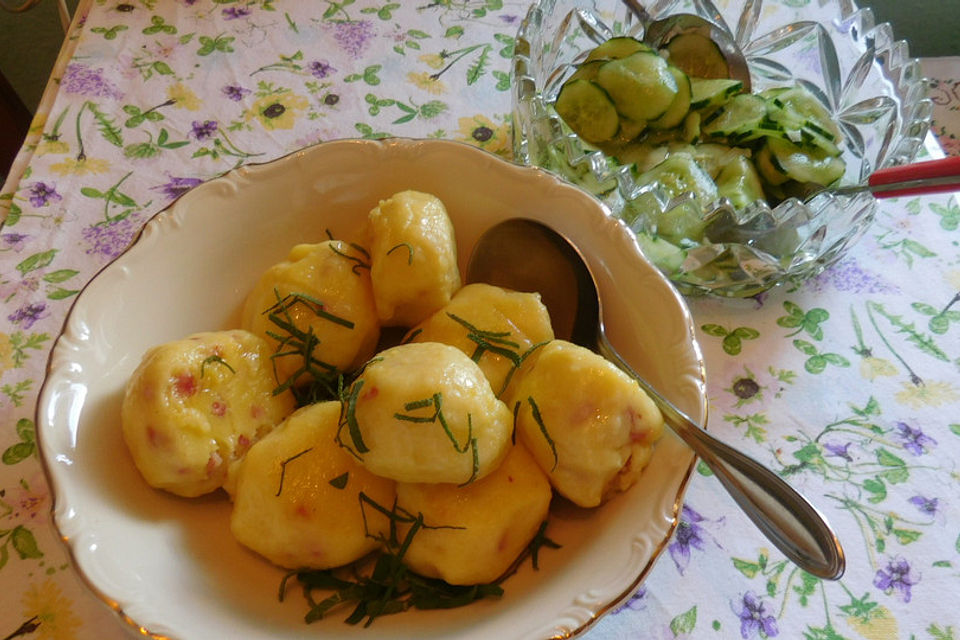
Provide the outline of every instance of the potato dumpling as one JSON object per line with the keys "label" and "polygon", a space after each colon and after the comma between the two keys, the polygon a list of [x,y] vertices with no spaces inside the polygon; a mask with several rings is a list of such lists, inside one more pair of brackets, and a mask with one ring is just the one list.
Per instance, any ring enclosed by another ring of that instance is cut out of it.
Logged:
{"label": "potato dumpling", "polygon": [[[448,484],[397,483],[398,506],[415,515],[422,514],[426,527],[415,532],[403,561],[417,573],[429,577],[440,578],[451,584],[463,585],[489,583],[500,577],[530,542],[547,516],[552,494],[548,480],[531,455],[522,444],[516,444],[510,451],[499,467],[485,478],[465,487]],[[409,525],[399,531],[401,541],[409,530]]]}
{"label": "potato dumpling", "polygon": [[644,391],[627,375],[610,362],[588,349],[560,340],[555,340],[539,349],[526,359],[517,376],[514,401],[518,406],[516,428],[521,440],[531,451],[557,492],[583,508],[598,506],[615,491],[625,490],[634,483],[649,460],[654,443],[662,434],[663,422],[661,413]]}
{"label": "potato dumpling", "polygon": [[270,362],[271,350],[265,340],[243,330],[200,333],[152,348],[146,354],[128,382],[121,410],[122,433],[136,466],[149,484],[181,496],[192,497],[213,491],[225,483],[229,465],[246,451],[248,447],[282,421],[296,407],[291,393],[272,394],[276,386]]}
{"label": "potato dumpling", "polygon": [[513,291],[482,283],[466,285],[456,292],[449,303],[412,330],[409,334],[409,340],[415,342],[439,342],[457,347],[479,364],[495,392],[502,398],[505,387],[520,359],[533,345],[551,340],[554,336],[549,315],[538,294]]}
{"label": "potato dumpling", "polygon": [[371,275],[379,320],[383,326],[413,326],[447,303],[461,284],[454,230],[443,203],[433,195],[415,191],[402,191],[383,201],[368,214],[368,244],[371,254]]}
{"label": "potato dumpling", "polygon": [[360,491],[387,510],[392,507],[395,496],[394,481],[372,475],[335,441],[341,407],[340,402],[330,401],[304,407],[293,414],[269,435],[253,446],[239,465],[230,528],[238,541],[280,566],[292,569],[306,568],[326,569],[352,562],[380,546],[375,536],[388,536],[389,520],[369,504],[360,502]]}
{"label": "potato dumpling", "polygon": [[373,473],[405,482],[434,482],[467,483],[485,476],[499,464],[506,452],[512,430],[512,414],[505,404],[497,399],[478,365],[455,347],[438,343],[408,343],[385,350],[367,364],[360,375],[347,391],[340,435],[341,442],[357,454],[365,466]]}
{"label": "potato dumpling", "polygon": [[[341,372],[354,369],[373,355],[380,335],[369,272],[365,266],[368,258],[354,247],[342,241],[327,241],[315,244],[301,244],[292,248],[286,260],[270,267],[247,296],[242,313],[241,327],[268,339],[274,351],[278,382],[283,382],[296,375],[299,382],[308,383],[314,376],[301,373],[305,367],[304,346],[308,341],[316,342],[312,352],[312,366],[324,373],[329,367]],[[279,326],[277,322],[293,326]]]}

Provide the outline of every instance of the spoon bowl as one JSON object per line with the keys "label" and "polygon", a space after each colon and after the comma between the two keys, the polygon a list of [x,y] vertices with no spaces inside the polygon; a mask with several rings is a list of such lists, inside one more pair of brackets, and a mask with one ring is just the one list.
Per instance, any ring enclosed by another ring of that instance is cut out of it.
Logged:
{"label": "spoon bowl", "polygon": [[539,292],[550,314],[557,337],[593,349],[629,374],[660,408],[665,422],[711,469],[730,494],[762,532],[791,560],[801,568],[820,578],[836,579],[843,575],[845,567],[844,551],[830,526],[816,508],[772,471],[746,455],[710,435],[647,382],[623,359],[607,339],[603,322],[602,305],[595,279],[582,255],[571,241],[545,224],[529,219],[514,218],[502,222],[485,231],[475,245],[467,266],[466,282],[482,282],[520,291]]}

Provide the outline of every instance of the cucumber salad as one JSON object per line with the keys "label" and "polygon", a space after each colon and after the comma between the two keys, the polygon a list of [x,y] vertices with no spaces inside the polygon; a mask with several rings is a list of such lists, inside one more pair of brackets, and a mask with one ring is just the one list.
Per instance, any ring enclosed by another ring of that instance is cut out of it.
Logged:
{"label": "cucumber salad", "polygon": [[664,194],[671,198],[691,193],[700,207],[674,207],[663,213],[650,192],[641,195],[625,215],[629,224],[649,231],[662,259],[662,240],[675,249],[700,245],[708,234],[708,222],[700,211],[724,197],[738,210],[760,200],[772,206],[789,197],[801,197],[841,180],[846,168],[841,156],[841,131],[821,102],[803,86],[771,88],[755,93],[745,91],[742,81],[731,78],[725,58],[713,40],[698,33],[680,33],[658,51],[629,36],[614,37],[593,49],[560,88],[554,107],[561,119],[585,142],[597,148],[618,164],[630,165],[638,184],[659,183]]}

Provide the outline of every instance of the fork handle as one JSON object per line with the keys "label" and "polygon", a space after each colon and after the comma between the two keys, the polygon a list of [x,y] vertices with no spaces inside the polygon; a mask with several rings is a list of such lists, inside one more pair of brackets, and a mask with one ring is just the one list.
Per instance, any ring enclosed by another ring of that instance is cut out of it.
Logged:
{"label": "fork handle", "polygon": [[871,175],[868,180],[869,190],[878,198],[884,198],[927,194],[960,190],[960,156],[951,156],[941,159],[890,167],[878,170]]}

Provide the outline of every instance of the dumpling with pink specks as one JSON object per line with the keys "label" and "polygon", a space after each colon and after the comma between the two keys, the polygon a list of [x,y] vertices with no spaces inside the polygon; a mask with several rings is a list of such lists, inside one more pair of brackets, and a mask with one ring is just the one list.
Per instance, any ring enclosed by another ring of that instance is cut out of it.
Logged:
{"label": "dumpling with pink specks", "polygon": [[561,340],[553,340],[527,357],[517,374],[511,401],[516,417],[516,430],[520,439],[530,450],[557,492],[582,508],[598,506],[618,491],[626,490],[636,482],[652,455],[654,444],[662,435],[663,419],[659,409],[635,381],[609,361],[586,348]]}
{"label": "dumpling with pink specks", "polygon": [[266,339],[271,344],[277,381],[303,386],[318,378],[353,370],[373,355],[380,336],[380,326],[377,320],[367,254],[357,246],[343,241],[330,240],[314,244],[301,244],[293,247],[285,260],[268,268],[247,296],[242,313],[240,326]]}
{"label": "dumpling with pink specks", "polygon": [[192,497],[215,491],[226,483],[230,466],[244,454],[250,446],[279,424],[295,407],[295,400],[289,391],[274,395],[276,385],[270,360],[272,350],[263,338],[242,330],[199,333],[151,348],[144,356],[128,382],[121,408],[122,434],[136,466],[149,485],[181,496]]}
{"label": "dumpling with pink specks", "polygon": [[410,327],[420,322],[445,305],[461,285],[454,229],[443,202],[434,195],[412,190],[400,192],[381,202],[368,215],[368,244],[370,249],[371,275],[379,320],[383,326],[399,326]]}
{"label": "dumpling with pink specks", "polygon": [[267,436],[253,446],[238,466],[230,528],[238,541],[280,566],[292,569],[328,569],[352,562],[379,547],[379,540],[389,534],[390,521],[380,509],[391,510],[395,497],[395,482],[370,473],[346,450],[336,442],[342,405],[335,400],[305,406],[298,410]]}

